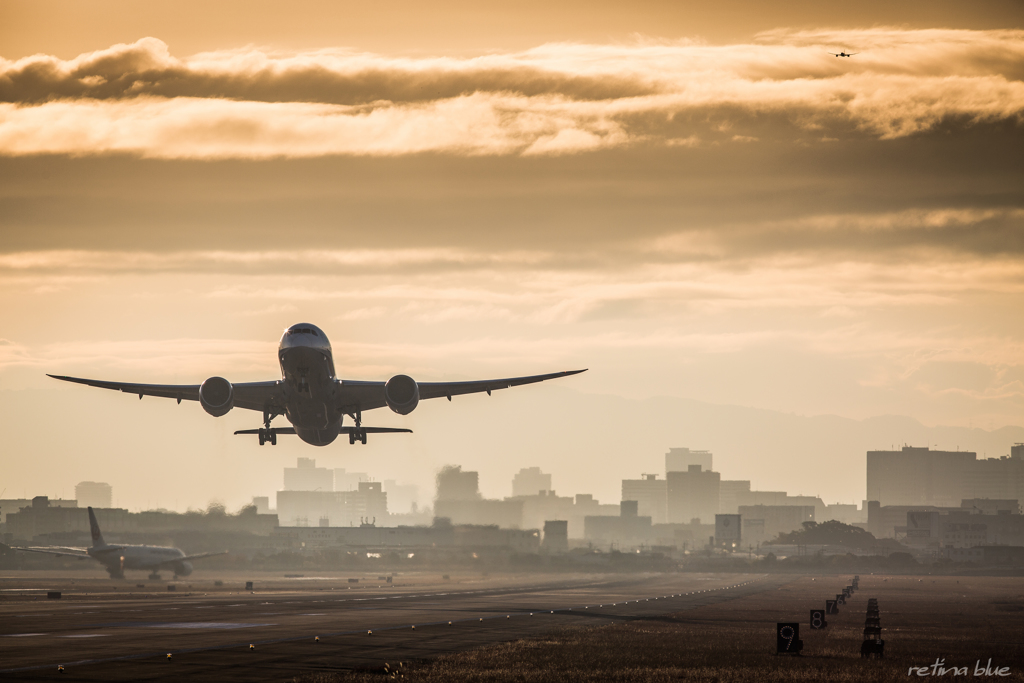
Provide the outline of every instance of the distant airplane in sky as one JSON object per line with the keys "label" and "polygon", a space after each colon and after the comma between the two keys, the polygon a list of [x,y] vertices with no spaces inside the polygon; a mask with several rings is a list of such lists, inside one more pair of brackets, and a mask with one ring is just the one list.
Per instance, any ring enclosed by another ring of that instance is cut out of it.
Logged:
{"label": "distant airplane in sky", "polygon": [[149,579],[159,579],[159,570],[172,570],[175,576],[189,576],[193,570],[191,560],[218,555],[227,554],[222,552],[187,556],[178,548],[142,545],[109,545],[104,540],[92,507],[88,507],[88,511],[93,545],[89,548],[70,548],[54,549],[34,547],[19,547],[14,549],[22,551],[81,558],[90,557],[102,563],[112,578],[124,578],[124,570],[150,570]]}
{"label": "distant airplane in sky", "polygon": [[[167,385],[123,383],[49,375],[56,379],[145,396],[154,396],[199,401],[205,411],[216,418],[236,407],[262,412],[264,427],[238,431],[234,434],[257,434],[261,445],[268,442],[275,446],[278,434],[296,434],[307,443],[318,446],[330,445],[340,433],[348,433],[350,445],[358,441],[365,445],[369,433],[412,432],[407,429],[362,426],[362,412],[386,406],[400,415],[410,414],[422,399],[445,397],[449,400],[455,395],[492,391],[577,374],[586,370],[579,370],[513,378],[457,382],[417,382],[407,375],[395,375],[385,382],[343,380],[336,378],[331,346],[324,332],[312,324],[300,323],[287,328],[280,342],[278,355],[282,376],[280,380],[234,384],[221,377],[211,377],[199,385]],[[271,420],[283,414],[293,427],[271,427]],[[354,426],[341,426],[345,415],[352,418]]]}
{"label": "distant airplane in sky", "polygon": [[854,56],[860,53],[846,53],[842,51],[839,53],[833,53],[829,52],[829,54],[831,54],[837,57],[850,57]]}

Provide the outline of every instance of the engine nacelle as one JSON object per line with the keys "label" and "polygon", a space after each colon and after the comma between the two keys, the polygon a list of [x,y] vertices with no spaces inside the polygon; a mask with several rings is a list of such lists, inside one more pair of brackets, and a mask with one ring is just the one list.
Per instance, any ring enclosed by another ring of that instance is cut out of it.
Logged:
{"label": "engine nacelle", "polygon": [[410,413],[417,407],[419,400],[419,391],[418,384],[410,377],[406,375],[395,375],[385,383],[385,399],[388,406],[391,410],[401,415],[406,415]]}
{"label": "engine nacelle", "polygon": [[204,410],[209,414],[215,417],[223,416],[233,408],[233,388],[231,383],[224,378],[215,376],[208,379],[201,384],[199,391],[199,400]]}
{"label": "engine nacelle", "polygon": [[193,571],[193,567],[190,562],[184,561],[186,562],[178,562],[174,564],[173,569],[175,576],[189,576]]}

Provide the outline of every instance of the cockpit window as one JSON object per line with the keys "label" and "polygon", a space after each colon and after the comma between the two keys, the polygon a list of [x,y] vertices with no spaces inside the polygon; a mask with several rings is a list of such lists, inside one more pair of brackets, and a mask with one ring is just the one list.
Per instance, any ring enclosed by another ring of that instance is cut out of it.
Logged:
{"label": "cockpit window", "polygon": [[293,329],[289,329],[288,332],[289,335],[294,334],[300,334],[304,333],[307,334],[311,334],[314,336],[318,336],[317,330],[310,328],[295,328]]}

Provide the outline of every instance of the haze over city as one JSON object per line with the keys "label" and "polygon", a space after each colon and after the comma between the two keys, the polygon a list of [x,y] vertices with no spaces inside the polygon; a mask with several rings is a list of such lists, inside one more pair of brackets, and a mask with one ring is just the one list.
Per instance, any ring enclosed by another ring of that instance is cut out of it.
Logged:
{"label": "haze over city", "polygon": [[[1007,2],[858,3],[855,7],[791,1],[752,11],[743,3],[642,3],[626,9],[607,3],[445,6],[303,2],[254,10],[250,4],[3,2],[0,28],[0,407],[4,428],[2,497],[69,497],[80,480],[109,481],[118,507],[186,509],[218,500],[233,509],[281,488],[281,471],[300,458],[419,486],[427,504],[436,472],[449,463],[479,472],[483,494],[502,498],[519,468],[543,464],[560,496],[588,492],[607,503],[618,503],[620,481],[658,470],[669,447],[709,448],[723,477],[844,503],[863,501],[865,452],[910,444],[1001,457],[1024,438],[1024,320],[1023,33],[1021,5]],[[135,382],[198,383],[215,374],[241,382],[278,378],[276,344],[287,325],[311,321],[330,335],[339,377],[380,380],[402,372],[422,381],[481,379],[589,368],[583,375],[538,385],[423,404],[405,418],[382,409],[363,416],[368,425],[412,428],[415,434],[372,435],[367,445],[311,447],[292,437],[265,448],[233,431],[260,426],[259,415],[238,409],[214,419],[192,404],[64,385],[43,373]]]}

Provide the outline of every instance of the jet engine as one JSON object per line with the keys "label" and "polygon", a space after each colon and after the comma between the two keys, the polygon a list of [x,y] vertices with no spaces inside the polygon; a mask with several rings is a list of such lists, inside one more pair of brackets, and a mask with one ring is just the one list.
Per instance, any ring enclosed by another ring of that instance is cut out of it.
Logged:
{"label": "jet engine", "polygon": [[186,576],[190,575],[193,571],[193,567],[190,562],[184,561],[186,562],[179,562],[174,564],[173,569],[175,576]]}
{"label": "jet engine", "polygon": [[208,379],[201,384],[199,391],[199,399],[204,410],[209,414],[215,417],[223,416],[233,408],[233,389],[231,383],[224,378],[215,376]]}
{"label": "jet engine", "polygon": [[409,414],[417,407],[419,400],[419,388],[417,382],[407,375],[395,375],[385,383],[385,399],[389,408],[396,413],[403,415]]}

